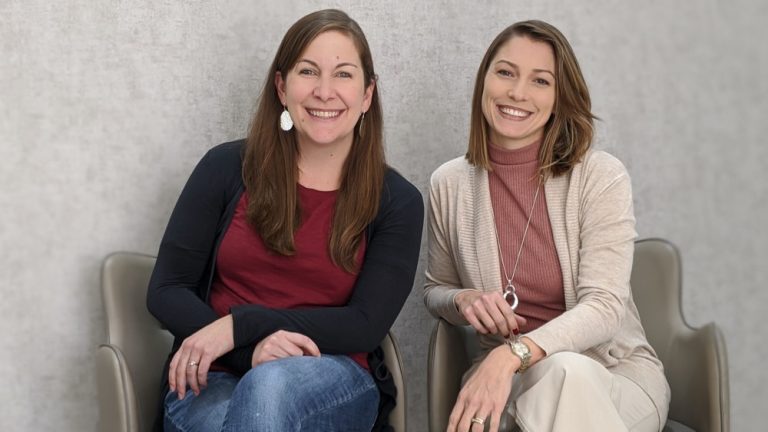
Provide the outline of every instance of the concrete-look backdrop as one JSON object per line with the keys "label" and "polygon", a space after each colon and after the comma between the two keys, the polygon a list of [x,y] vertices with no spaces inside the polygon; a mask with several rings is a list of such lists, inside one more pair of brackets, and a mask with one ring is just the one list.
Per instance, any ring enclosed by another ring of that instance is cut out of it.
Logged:
{"label": "concrete-look backdrop", "polygon": [[[684,261],[684,312],[694,326],[715,320],[724,331],[729,349],[733,427],[743,432],[761,429],[768,400],[768,380],[766,330],[768,238],[764,221],[768,210],[767,176],[762,166],[768,159],[768,95],[767,4],[762,0],[610,1],[403,1],[383,2],[343,1],[63,0],[0,0],[0,431],[95,431],[98,419],[93,353],[106,334],[98,282],[101,260],[112,251],[125,250],[155,254],[172,207],[192,167],[210,146],[244,136],[268,65],[285,30],[299,17],[318,8],[339,7],[349,12],[365,30],[373,50],[385,112],[387,160],[424,191],[430,174],[439,164],[464,152],[472,82],[484,50],[499,30],[520,19],[539,18],[557,25],[571,41],[589,83],[599,121],[596,145],[623,159],[633,178],[638,229],[641,237],[662,236],[679,245]],[[420,300],[425,254],[413,291],[394,328],[406,361],[409,430],[426,431],[426,351],[433,322]]]}

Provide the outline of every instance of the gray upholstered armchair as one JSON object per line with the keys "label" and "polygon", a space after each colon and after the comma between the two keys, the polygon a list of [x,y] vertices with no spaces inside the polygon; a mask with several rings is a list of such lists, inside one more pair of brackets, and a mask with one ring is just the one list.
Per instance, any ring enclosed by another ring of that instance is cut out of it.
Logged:
{"label": "gray upholstered armchair", "polygon": [[[154,257],[132,253],[115,253],[106,258],[102,271],[102,290],[107,328],[107,342],[98,347],[96,355],[100,421],[99,430],[106,432],[142,432],[151,431],[159,403],[162,366],[171,347],[172,337],[148,312],[146,306],[146,294],[148,283],[155,261]],[[397,405],[388,419],[395,431],[405,431],[405,394],[401,358],[395,339],[389,334],[381,344],[385,356],[385,363],[392,374],[398,391]]]}
{"label": "gray upholstered armchair", "polygon": [[[671,243],[660,239],[648,239],[636,242],[631,282],[633,297],[639,311],[649,341],[663,362],[672,393],[668,422],[664,428],[665,432],[695,431],[700,432],[726,432],[730,431],[728,369],[725,343],[720,331],[713,322],[697,329],[685,323],[681,306],[681,263],[678,251]],[[474,330],[470,327],[456,327],[440,319],[434,328],[430,344],[428,386],[430,430],[434,432],[446,430],[448,417],[459,392],[462,374],[467,370],[478,349]]]}

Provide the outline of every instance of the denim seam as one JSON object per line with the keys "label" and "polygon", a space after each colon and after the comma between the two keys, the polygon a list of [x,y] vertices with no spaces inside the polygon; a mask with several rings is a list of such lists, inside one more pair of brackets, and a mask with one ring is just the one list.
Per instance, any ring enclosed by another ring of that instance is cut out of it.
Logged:
{"label": "denim seam", "polygon": [[311,417],[316,416],[331,409],[339,407],[349,403],[371,389],[376,387],[375,381],[374,383],[367,386],[363,388],[358,386],[359,391],[358,392],[347,397],[336,401],[311,413],[307,414],[298,420],[299,428],[303,424],[305,420]]}

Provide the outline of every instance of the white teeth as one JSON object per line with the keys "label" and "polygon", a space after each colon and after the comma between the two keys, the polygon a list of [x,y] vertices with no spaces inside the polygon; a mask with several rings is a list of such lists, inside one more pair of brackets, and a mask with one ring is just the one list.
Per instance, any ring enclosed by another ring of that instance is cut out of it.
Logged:
{"label": "white teeth", "polygon": [[336,110],[332,111],[312,110],[308,110],[309,113],[313,116],[323,118],[333,118],[338,116],[342,112]]}
{"label": "white teeth", "polygon": [[499,107],[500,111],[504,113],[505,114],[517,117],[526,117],[531,114],[530,113],[525,111],[519,110],[513,108],[507,107]]}

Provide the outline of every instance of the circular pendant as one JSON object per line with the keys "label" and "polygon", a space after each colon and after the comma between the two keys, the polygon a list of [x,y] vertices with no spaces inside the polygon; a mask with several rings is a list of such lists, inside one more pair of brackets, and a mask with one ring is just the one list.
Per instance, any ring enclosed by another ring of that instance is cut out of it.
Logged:
{"label": "circular pendant", "polygon": [[504,299],[509,305],[513,311],[517,308],[519,301],[517,296],[515,292],[514,286],[511,286],[511,289],[505,289],[503,296]]}

